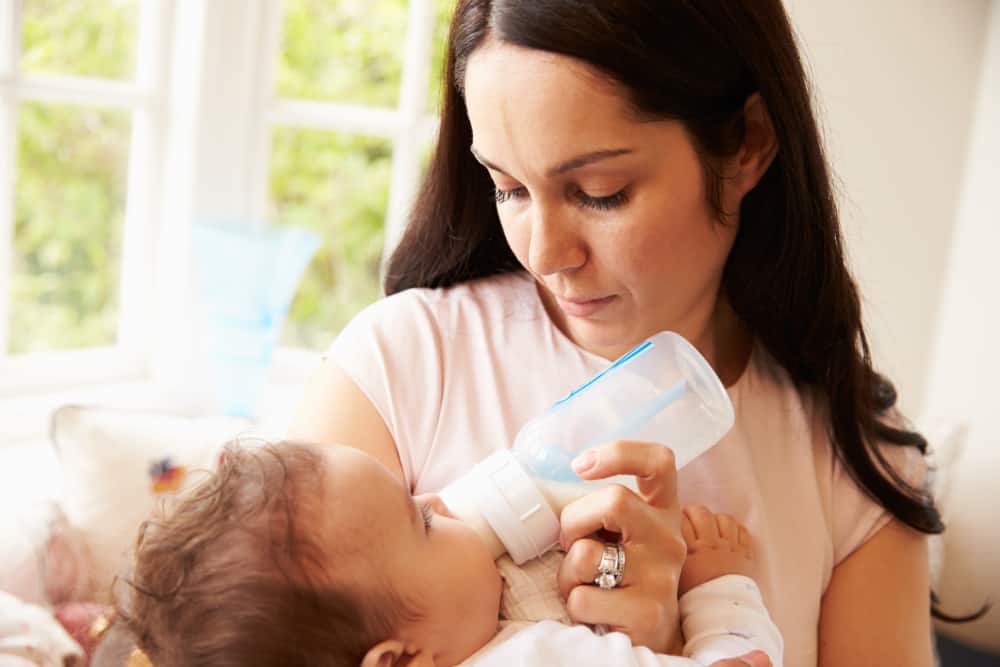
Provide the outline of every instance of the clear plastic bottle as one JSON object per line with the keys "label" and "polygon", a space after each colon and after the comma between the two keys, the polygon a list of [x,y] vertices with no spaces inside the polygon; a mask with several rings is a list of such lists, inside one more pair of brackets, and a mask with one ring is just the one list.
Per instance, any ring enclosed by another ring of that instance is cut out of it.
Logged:
{"label": "clear plastic bottle", "polygon": [[640,344],[521,428],[511,450],[497,451],[440,493],[452,513],[476,529],[497,558],[506,551],[517,564],[541,555],[556,545],[559,533],[558,515],[566,504],[597,486],[618,483],[636,489],[634,478],[625,476],[596,481],[582,481],[571,468],[571,460],[589,448],[618,438],[658,442],[673,449],[678,470],[718,442],[731,428],[735,417],[728,395],[709,364],[691,344],[674,332],[660,332]]}

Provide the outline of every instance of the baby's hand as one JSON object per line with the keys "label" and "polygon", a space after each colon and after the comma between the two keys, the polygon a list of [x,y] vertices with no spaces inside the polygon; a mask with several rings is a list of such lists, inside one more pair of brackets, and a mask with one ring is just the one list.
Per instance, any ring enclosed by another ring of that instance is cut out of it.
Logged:
{"label": "baby's hand", "polygon": [[738,574],[756,578],[758,561],[754,558],[752,538],[746,528],[729,515],[715,513],[703,506],[694,505],[683,508],[682,525],[682,534],[687,545],[687,557],[681,572],[678,594],[682,595],[695,586],[727,574]]}

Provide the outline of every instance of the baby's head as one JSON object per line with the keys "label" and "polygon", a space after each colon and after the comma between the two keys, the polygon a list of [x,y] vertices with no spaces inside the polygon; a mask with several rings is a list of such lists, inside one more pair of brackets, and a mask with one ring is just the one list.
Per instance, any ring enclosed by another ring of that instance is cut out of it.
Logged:
{"label": "baby's head", "polygon": [[137,542],[134,569],[120,613],[156,667],[211,665],[393,665],[420,656],[413,664],[455,664],[486,643],[496,630],[501,584],[493,559],[475,532],[450,516],[435,498],[413,499],[400,482],[375,459],[355,449],[339,446],[321,447],[285,442],[256,448],[228,445],[216,472],[161,519],[147,522]]}

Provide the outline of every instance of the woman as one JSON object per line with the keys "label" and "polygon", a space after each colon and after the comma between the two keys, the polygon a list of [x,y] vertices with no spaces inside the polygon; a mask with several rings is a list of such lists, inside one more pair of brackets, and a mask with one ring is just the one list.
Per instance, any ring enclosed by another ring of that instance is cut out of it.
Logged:
{"label": "woman", "polygon": [[[892,413],[895,391],[871,366],[856,288],[846,266],[828,173],[797,48],[781,0],[694,3],[677,0],[461,0],[450,33],[439,142],[404,238],[388,263],[385,299],[366,310],[344,330],[308,390],[291,437],[350,444],[368,450],[418,492],[435,491],[485,455],[512,442],[519,425],[637,343],[660,330],[676,330],[697,346],[727,387],[737,410],[737,426],[715,448],[679,472],[674,486],[671,461],[641,443],[609,442],[580,464],[589,478],[624,472],[661,475],[638,496],[615,486],[592,494],[562,516],[567,555],[558,578],[574,621],[608,624],[658,652],[678,647],[676,583],[685,552],[677,530],[679,504],[701,503],[746,523],[762,547],[764,598],[785,639],[785,665],[932,665],[925,534],[940,532],[942,523],[930,497],[921,490],[924,442]],[[621,533],[627,551],[628,585],[605,591],[592,584],[603,544],[591,535],[596,525]]]}

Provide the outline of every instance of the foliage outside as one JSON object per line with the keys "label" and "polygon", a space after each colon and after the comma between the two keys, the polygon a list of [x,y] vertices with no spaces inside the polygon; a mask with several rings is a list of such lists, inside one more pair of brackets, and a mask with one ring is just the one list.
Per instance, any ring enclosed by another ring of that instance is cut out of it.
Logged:
{"label": "foliage outside", "polygon": [[[112,345],[117,334],[120,253],[131,126],[130,113],[30,101],[18,105],[17,167],[9,353]],[[282,344],[323,349],[348,319],[380,295],[378,270],[382,252],[392,156],[391,141],[332,132],[273,127],[269,219],[279,224],[301,225],[321,233],[324,243],[304,277],[292,306]],[[284,0],[283,41],[274,85],[278,96],[394,108],[398,101],[407,15],[406,0]],[[139,0],[24,0],[21,68],[28,73],[51,73],[126,79],[134,76]],[[429,106],[437,108],[444,42],[453,0],[435,0],[436,21]]]}

